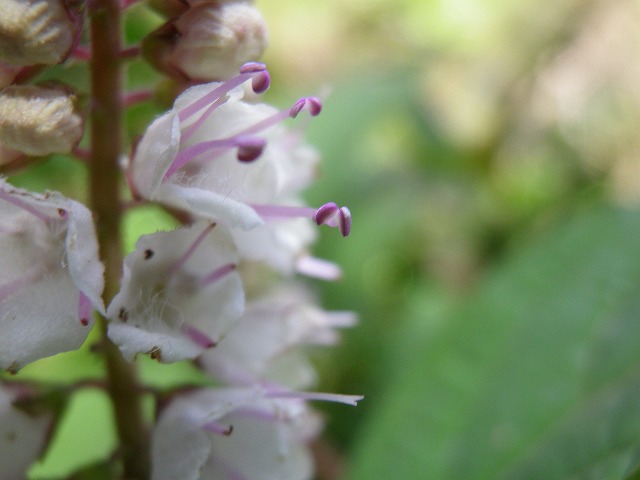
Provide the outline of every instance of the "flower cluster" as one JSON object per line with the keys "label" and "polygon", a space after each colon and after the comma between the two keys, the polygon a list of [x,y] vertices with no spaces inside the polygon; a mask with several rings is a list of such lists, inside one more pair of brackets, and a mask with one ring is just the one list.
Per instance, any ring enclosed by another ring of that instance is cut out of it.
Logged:
{"label": "flower cluster", "polygon": [[[183,223],[180,229],[143,234],[123,261],[118,293],[103,299],[105,269],[99,253],[107,247],[95,232],[105,228],[87,206],[55,192],[35,193],[14,186],[0,177],[0,368],[13,373],[35,360],[80,347],[98,317],[105,341],[116,345],[124,359],[132,363],[142,354],[162,363],[191,360],[211,378],[211,386],[164,393],[151,439],[152,479],[306,479],[312,476],[312,461],[305,443],[319,432],[321,420],[307,405],[309,399],[354,404],[362,397],[308,392],[316,376],[302,349],[310,345],[333,345],[338,339],[336,329],[355,324],[351,312],[324,312],[295,277],[300,274],[325,279],[339,278],[340,267],[309,254],[319,224],[334,227],[344,236],[350,235],[351,213],[333,202],[309,208],[301,193],[314,180],[319,155],[284,123],[305,111],[316,117],[323,107],[316,97],[302,98],[283,111],[256,100],[271,84],[267,67],[255,61],[267,44],[263,20],[249,1],[213,2],[197,0],[163,4],[171,16],[165,25],[147,37],[142,50],[153,66],[177,79],[182,90],[170,110],[152,121],[129,156],[117,159],[130,192],[128,205],[159,204]],[[25,67],[62,62],[70,56],[98,62],[79,42],[82,26],[81,3],[64,0],[3,1],[13,14],[0,20],[0,59],[6,63],[6,87],[0,91],[0,144],[25,157],[74,152],[92,168],[93,156],[76,151],[84,131],[84,115],[70,87],[21,85]],[[0,390],[1,429],[12,431],[0,438],[0,452],[8,440],[13,450],[34,439],[11,476],[19,476],[39,451],[49,419],[23,419],[9,391]],[[220,80],[193,85],[193,80]],[[121,201],[113,198],[116,216]]]}

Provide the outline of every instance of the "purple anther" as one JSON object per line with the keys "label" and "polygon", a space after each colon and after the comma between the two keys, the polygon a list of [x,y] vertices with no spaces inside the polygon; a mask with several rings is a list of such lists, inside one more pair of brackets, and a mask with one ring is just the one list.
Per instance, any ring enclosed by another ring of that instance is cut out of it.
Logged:
{"label": "purple anther", "polygon": [[326,401],[339,403],[356,406],[358,401],[362,400],[365,397],[361,395],[352,395],[336,394],[320,392],[305,392],[281,390],[276,388],[271,388],[267,391],[266,398],[287,398],[298,399],[308,401]]}
{"label": "purple anther", "polygon": [[305,98],[301,98],[293,105],[289,112],[290,119],[291,118],[296,118],[297,116],[304,107],[306,103],[306,99]]}
{"label": "purple anther", "polygon": [[211,348],[216,346],[216,342],[209,337],[204,333],[198,329],[192,326],[188,325],[183,325],[182,330],[185,335],[196,345],[202,348],[207,349]]}
{"label": "purple anther", "polygon": [[320,114],[322,109],[322,104],[320,100],[316,97],[310,97],[308,98],[307,99],[307,103],[310,115],[312,116],[316,116]]}
{"label": "purple anther", "polygon": [[238,145],[237,156],[238,160],[242,162],[251,162],[257,159],[262,153],[266,145],[266,141],[264,138],[255,136],[245,136],[237,138]]}
{"label": "purple anther", "polygon": [[325,204],[318,208],[313,218],[317,225],[323,225],[336,214],[339,210],[338,206],[334,202],[330,202]]}
{"label": "purple anther", "polygon": [[339,229],[342,235],[346,238],[349,234],[351,229],[352,219],[350,211],[345,205],[339,209]]}
{"label": "purple anther", "polygon": [[264,92],[269,88],[270,84],[270,76],[267,70],[265,70],[255,74],[252,78],[252,88],[255,93],[260,94]]}
{"label": "purple anther", "polygon": [[237,267],[235,264],[229,263],[218,268],[204,277],[200,281],[200,286],[205,286],[216,282],[220,280],[229,274],[237,269]]}
{"label": "purple anther", "polygon": [[311,116],[317,116],[321,112],[322,108],[322,103],[318,98],[314,97],[306,97],[298,100],[289,111],[290,118],[296,118],[301,111],[306,108],[309,112]]}
{"label": "purple anther", "polygon": [[240,71],[241,74],[252,73],[262,72],[267,70],[265,64],[260,62],[247,62],[241,66]]}

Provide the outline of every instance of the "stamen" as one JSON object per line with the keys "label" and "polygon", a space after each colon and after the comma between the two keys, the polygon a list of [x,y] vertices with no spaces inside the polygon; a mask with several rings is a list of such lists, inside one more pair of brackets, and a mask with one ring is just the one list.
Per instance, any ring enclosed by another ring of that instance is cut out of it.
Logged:
{"label": "stamen", "polygon": [[[202,142],[187,148],[178,154],[164,176],[165,179],[169,178],[174,173],[195,158],[205,153],[218,149],[222,152],[235,147],[242,149],[249,138],[255,138],[243,133],[235,136],[224,139]],[[217,154],[208,158],[211,159],[216,158]],[[241,154],[239,151],[238,158],[240,159]]]}
{"label": "stamen", "polygon": [[255,93],[260,94],[267,90],[270,85],[270,76],[265,64],[257,62],[248,62],[241,67],[240,74],[251,73],[257,74],[252,79],[252,88]]}
{"label": "stamen", "polygon": [[209,116],[222,104],[226,103],[228,96],[225,94],[217,99],[209,105],[205,111],[195,122],[185,129],[181,134],[181,142],[186,142],[200,127]]}
{"label": "stamen", "polygon": [[[210,156],[209,160],[216,158],[230,148],[238,147],[241,151],[238,152],[238,160],[243,161],[253,161],[261,154],[266,141],[262,140],[262,148],[258,154],[257,149],[251,149],[252,155],[246,155],[242,148],[247,138],[253,138],[252,143],[257,143],[257,139],[254,135],[289,118],[297,116],[302,109],[307,108],[313,117],[321,112],[321,103],[316,97],[310,97],[298,100],[291,109],[280,111],[262,120],[230,137],[198,143],[179,152],[164,176],[165,180],[175,172],[193,159],[205,153],[215,150],[220,150],[217,154]],[[192,136],[213,111],[227,100],[225,91],[225,97],[220,97],[211,103],[208,108],[196,122],[185,129],[185,132],[181,134],[181,142],[185,141]],[[210,96],[212,91],[191,105],[200,104],[201,100]],[[183,121],[182,113],[191,107],[187,107],[178,114],[181,122]],[[214,92],[220,88],[219,86]]]}
{"label": "stamen", "polygon": [[298,273],[314,278],[327,281],[334,281],[339,280],[342,276],[342,270],[338,265],[332,262],[311,256],[304,256],[297,259],[295,267]]}
{"label": "stamen", "polygon": [[335,216],[335,214],[339,211],[339,207],[333,202],[329,202],[321,206],[316,212],[314,216],[314,221],[318,224],[316,225],[321,225],[325,223],[330,219]]}
{"label": "stamen", "polygon": [[182,331],[194,344],[206,349],[215,347],[217,343],[213,340],[207,335],[200,330],[190,325],[182,325]]}
{"label": "stamen", "polygon": [[340,208],[339,215],[339,229],[343,237],[347,237],[350,233],[352,221],[351,213],[349,209],[345,206]]}
{"label": "stamen", "polygon": [[313,219],[317,225],[327,225],[333,227],[338,227],[343,236],[348,236],[351,228],[351,214],[348,208],[343,206],[339,208],[334,202],[329,202],[316,209],[305,207],[301,207],[277,205],[250,205],[262,218],[294,218],[303,217]]}
{"label": "stamen", "polygon": [[91,302],[87,296],[83,292],[79,292],[78,311],[78,317],[81,325],[88,326],[90,322],[90,318],[93,312],[93,308]]}
{"label": "stamen", "polygon": [[237,157],[239,161],[248,163],[257,159],[262,153],[266,145],[266,141],[264,138],[252,136],[237,137],[238,147]]}
{"label": "stamen", "polygon": [[329,325],[336,328],[344,328],[351,327],[357,324],[358,320],[357,316],[354,312],[348,311],[331,311],[326,313],[328,322],[328,326]]}
{"label": "stamen", "polygon": [[52,218],[38,210],[22,200],[13,196],[12,196],[1,190],[0,191],[0,199],[4,200],[13,205],[26,211],[47,224]]}
{"label": "stamen", "polygon": [[227,93],[252,78],[252,87],[256,93],[262,93],[269,87],[269,76],[265,65],[260,63],[253,62],[244,65],[240,70],[240,74],[223,83],[219,86],[180,111],[178,115],[180,122],[183,122],[195,114],[221,97],[226,96]]}
{"label": "stamen", "polygon": [[292,391],[272,390],[266,394],[266,398],[293,398],[307,401],[311,400],[322,401],[327,401],[346,404],[356,406],[358,401],[362,400],[365,397],[361,395],[348,395],[317,392],[298,392]]}
{"label": "stamen", "polygon": [[218,268],[199,281],[200,286],[205,286],[214,283],[230,273],[236,270],[237,266],[234,264],[230,263]]}
{"label": "stamen", "polygon": [[311,116],[315,116],[319,115],[322,109],[322,104],[320,100],[316,97],[306,97],[298,100],[290,110],[289,115],[291,118],[295,118],[302,110],[306,108],[309,112]]}
{"label": "stamen", "polygon": [[207,431],[220,435],[227,436],[231,435],[234,429],[232,424],[227,426],[214,421],[212,421],[207,423],[202,426]]}
{"label": "stamen", "polygon": [[316,209],[308,207],[302,207],[279,205],[250,205],[262,218],[298,218],[302,217],[307,218],[314,218],[317,211]]}
{"label": "stamen", "polygon": [[[176,262],[169,268],[168,275],[170,276],[174,274],[183,267],[188,260],[193,254],[208,234],[215,228],[216,224],[212,223],[207,226],[194,242]],[[145,251],[145,256],[147,255]]]}

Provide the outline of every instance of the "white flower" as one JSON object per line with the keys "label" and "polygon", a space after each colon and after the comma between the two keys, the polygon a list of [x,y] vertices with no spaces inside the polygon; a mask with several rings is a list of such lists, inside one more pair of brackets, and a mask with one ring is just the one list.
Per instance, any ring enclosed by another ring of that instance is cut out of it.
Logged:
{"label": "white flower", "polygon": [[41,195],[15,188],[0,178],[0,368],[15,370],[34,360],[79,347],[85,339],[93,323],[92,310],[104,311],[101,295],[103,288],[103,266],[99,260],[97,243],[90,211],[79,203],[52,192]]}
{"label": "white flower", "polygon": [[200,222],[191,227],[168,232],[160,232],[142,237],[138,240],[135,251],[126,257],[121,290],[108,307],[107,314],[110,321],[108,335],[120,348],[126,358],[133,359],[137,353],[147,353],[164,362],[172,362],[195,357],[215,345],[235,320],[241,316],[244,306],[244,294],[241,281],[236,269],[238,257],[232,240],[223,226]]}
{"label": "white flower", "polygon": [[246,389],[201,390],[174,400],[161,416],[152,436],[152,480],[235,480],[301,480],[310,479],[312,475],[312,461],[305,443],[316,434],[319,426],[317,418],[308,410],[302,400],[268,398],[264,390],[257,387]]}
{"label": "white flower", "polygon": [[345,207],[339,208],[333,203],[317,209],[305,207],[299,194],[314,178],[318,154],[301,142],[297,134],[288,131],[280,124],[284,119],[296,116],[303,108],[316,116],[322,107],[316,98],[302,98],[290,110],[278,111],[271,106],[243,101],[242,84],[250,80],[256,92],[268,87],[268,74],[261,64],[247,64],[240,75],[224,83],[213,83],[190,88],[177,98],[173,109],[154,121],[141,140],[130,167],[129,176],[133,188],[139,196],[160,202],[185,211],[198,218],[204,218],[229,225],[244,258],[264,261],[281,270],[292,271],[299,259],[307,256],[306,247],[314,238],[311,221],[339,227],[344,236],[350,231],[350,213]]}
{"label": "white flower", "polygon": [[199,359],[199,363],[216,379],[235,385],[247,385],[262,381],[275,382],[293,389],[307,388],[316,381],[315,372],[302,351],[302,347],[310,345],[334,345],[339,338],[335,328],[355,325],[355,315],[350,312],[326,312],[311,303],[309,295],[299,288],[281,287],[268,295],[248,303],[243,316],[219,344],[216,348],[207,352]]}
{"label": "white flower", "polygon": [[50,415],[31,416],[13,406],[12,402],[16,399],[16,394],[9,389],[0,385],[0,479],[5,480],[21,480],[26,478],[26,473],[31,464],[36,460],[44,447],[48,432],[53,420]]}

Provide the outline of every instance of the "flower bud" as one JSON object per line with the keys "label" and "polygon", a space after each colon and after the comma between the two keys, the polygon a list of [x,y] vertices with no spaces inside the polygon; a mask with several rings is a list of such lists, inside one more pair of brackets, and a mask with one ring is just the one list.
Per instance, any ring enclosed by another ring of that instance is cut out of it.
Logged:
{"label": "flower bud", "polygon": [[165,24],[143,41],[143,54],[158,69],[169,75],[201,81],[222,80],[233,77],[244,63],[259,59],[267,45],[267,33],[264,20],[258,10],[248,2],[203,2],[195,5],[175,20]]}
{"label": "flower bud", "polygon": [[0,143],[5,147],[19,151],[29,155],[40,156],[55,153],[69,153],[76,147],[83,135],[84,123],[82,115],[78,112],[76,104],[76,96],[58,89],[52,89],[30,85],[10,86],[0,91]]}
{"label": "flower bud", "polygon": [[23,66],[38,64],[56,64],[62,61],[77,42],[76,36],[80,21],[79,17],[66,8],[68,0],[0,0],[0,56],[0,60],[10,65]]}

